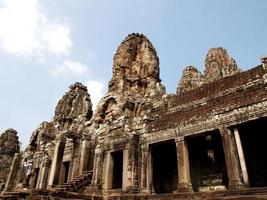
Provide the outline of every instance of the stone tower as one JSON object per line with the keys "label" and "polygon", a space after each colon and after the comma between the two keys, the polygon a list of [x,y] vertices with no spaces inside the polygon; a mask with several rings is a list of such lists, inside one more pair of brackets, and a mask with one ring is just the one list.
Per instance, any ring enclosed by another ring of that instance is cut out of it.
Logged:
{"label": "stone tower", "polygon": [[229,56],[226,49],[220,47],[218,48],[211,48],[208,53],[206,57],[205,64],[205,68],[204,75],[206,84],[207,83],[215,81],[225,77],[233,75],[238,73],[241,71],[238,67],[234,59],[230,57]]}
{"label": "stone tower", "polygon": [[113,66],[113,75],[111,80],[109,84],[109,92],[116,91],[125,95],[143,95],[148,94],[151,90],[155,90],[157,85],[161,81],[159,77],[159,59],[157,55],[156,51],[152,44],[143,34],[134,33],[127,36],[120,45],[114,57]]}
{"label": "stone tower", "polygon": [[204,81],[203,75],[197,70],[198,69],[192,66],[189,66],[183,70],[183,73],[179,83],[179,85],[177,89],[177,94],[179,94],[196,88],[202,85],[203,85]]}
{"label": "stone tower", "polygon": [[132,33],[125,38],[119,46],[113,60],[113,73],[112,78],[109,83],[109,92],[101,100],[98,105],[94,117],[94,121],[97,123],[102,123],[108,120],[115,119],[125,116],[129,117],[140,115],[141,111],[140,105],[144,106],[149,99],[157,96],[160,98],[165,92],[165,88],[161,83],[159,76],[159,59],[155,49],[150,41],[142,34]]}

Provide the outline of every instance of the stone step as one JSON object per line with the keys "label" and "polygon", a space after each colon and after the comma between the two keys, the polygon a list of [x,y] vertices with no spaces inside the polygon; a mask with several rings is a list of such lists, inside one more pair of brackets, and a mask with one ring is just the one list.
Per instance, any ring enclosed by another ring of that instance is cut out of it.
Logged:
{"label": "stone step", "polygon": [[92,175],[92,171],[85,171],[79,176],[74,177],[74,178],[66,183],[65,183],[61,185],[57,186],[56,190],[61,192],[64,191],[78,192],[81,189],[86,187],[90,182],[90,178]]}
{"label": "stone step", "polygon": [[11,191],[9,192],[4,192],[0,197],[1,200],[11,200],[24,199],[30,194],[26,192],[15,192]]}

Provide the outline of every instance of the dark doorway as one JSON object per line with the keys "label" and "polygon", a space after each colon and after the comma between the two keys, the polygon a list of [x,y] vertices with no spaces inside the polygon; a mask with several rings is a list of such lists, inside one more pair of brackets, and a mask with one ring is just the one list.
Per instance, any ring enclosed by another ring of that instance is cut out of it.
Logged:
{"label": "dark doorway", "polygon": [[261,119],[242,124],[237,127],[239,131],[242,145],[245,159],[248,173],[249,181],[251,187],[258,187],[267,186],[267,156],[266,158],[267,147],[266,143],[267,139],[267,118]]}
{"label": "dark doorway", "polygon": [[117,189],[122,188],[123,166],[123,151],[121,150],[119,151],[118,151],[111,153],[111,157],[113,162],[113,167],[112,172],[113,170],[112,179],[112,189]]}
{"label": "dark doorway", "polygon": [[70,162],[71,161],[66,161],[64,162],[63,163],[63,171],[62,176],[63,174],[63,183],[67,183],[68,179],[69,172]]}
{"label": "dark doorway", "polygon": [[176,145],[174,140],[169,140],[167,141],[153,144],[149,147],[151,148],[152,164],[153,185],[155,193],[159,194],[164,193],[172,193],[172,192],[177,190],[178,175],[177,164],[177,156]]}
{"label": "dark doorway", "polygon": [[223,186],[227,186],[228,180],[223,148],[221,138],[219,131],[214,131],[199,135],[187,138],[190,166],[190,171],[192,184],[195,191],[199,191],[204,187]]}

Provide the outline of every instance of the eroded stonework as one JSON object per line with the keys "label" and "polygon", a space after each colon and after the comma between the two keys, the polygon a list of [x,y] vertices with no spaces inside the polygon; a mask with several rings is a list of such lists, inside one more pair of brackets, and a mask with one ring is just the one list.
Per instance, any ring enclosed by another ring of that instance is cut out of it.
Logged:
{"label": "eroded stonework", "polygon": [[140,34],[131,34],[126,37],[118,48],[117,52],[114,56],[113,69],[113,75],[111,80],[109,84],[109,92],[114,91],[119,92],[119,91],[126,95],[142,96],[149,95],[153,95],[152,91],[156,90],[156,88],[163,87],[160,85],[159,70],[159,59],[155,49],[151,43],[144,35]]}
{"label": "eroded stonework", "polygon": [[205,71],[203,76],[195,67],[189,66],[184,71],[175,95],[166,93],[159,76],[159,59],[155,49],[151,43],[144,35],[135,33],[127,36],[119,46],[113,60],[113,74],[108,86],[108,93],[100,100],[94,113],[92,113],[90,97],[85,86],[79,83],[74,84],[58,103],[53,119],[49,122],[44,122],[33,132],[29,145],[23,154],[14,159],[9,177],[14,177],[6,185],[6,192],[2,195],[2,199],[14,198],[55,199],[97,199],[101,200],[130,199],[146,200],[153,199],[244,199],[266,199],[267,174],[266,145],[266,138],[267,108],[267,82],[266,59],[262,56],[260,65],[242,73],[234,61],[223,48],[214,48],[209,51],[205,63]]}
{"label": "eroded stonework", "polygon": [[198,87],[199,87],[204,84],[204,78],[202,74],[196,68],[192,66],[189,66],[183,70],[182,77],[181,77],[179,85],[177,89],[177,94],[183,93],[184,92],[189,91]]}
{"label": "eroded stonework", "polygon": [[12,163],[12,161],[16,153],[19,153],[20,149],[20,146],[17,134],[17,131],[13,129],[7,129],[5,132],[0,135],[0,191],[2,191],[5,183],[7,181],[7,177],[9,172],[9,169]]}
{"label": "eroded stonework", "polygon": [[228,56],[226,49],[224,49],[220,47],[221,48],[214,48],[210,49],[206,57],[205,64],[205,73],[204,71],[205,82],[212,82],[228,76],[234,75],[242,71],[238,68],[234,59]]}

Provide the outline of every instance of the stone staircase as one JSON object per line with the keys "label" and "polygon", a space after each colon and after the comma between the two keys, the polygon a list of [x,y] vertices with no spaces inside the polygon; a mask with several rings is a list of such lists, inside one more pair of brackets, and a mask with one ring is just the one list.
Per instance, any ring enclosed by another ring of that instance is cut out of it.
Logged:
{"label": "stone staircase", "polygon": [[90,184],[92,177],[92,171],[84,171],[81,176],[74,177],[74,179],[56,187],[55,190],[43,190],[33,189],[25,191],[13,191],[3,192],[0,196],[0,200],[28,200],[59,199],[70,199],[66,197],[69,197],[75,199],[79,199],[80,194],[79,194],[84,188]]}
{"label": "stone staircase", "polygon": [[86,171],[82,173],[82,175],[73,178],[73,180],[67,181],[69,182],[63,184],[56,187],[56,191],[59,192],[79,192],[83,190],[86,186],[90,184],[92,177],[92,171]]}

